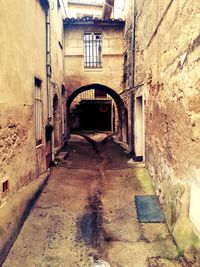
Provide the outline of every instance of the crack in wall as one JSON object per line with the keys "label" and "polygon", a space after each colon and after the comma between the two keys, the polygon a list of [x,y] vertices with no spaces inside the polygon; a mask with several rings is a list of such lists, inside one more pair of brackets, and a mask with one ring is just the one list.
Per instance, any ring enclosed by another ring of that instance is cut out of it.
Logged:
{"label": "crack in wall", "polygon": [[174,1],[175,0],[171,0],[167,6],[167,7],[164,12],[158,24],[151,37],[147,45],[147,47],[149,47],[157,33],[159,28],[160,28],[161,25],[169,10],[171,6]]}

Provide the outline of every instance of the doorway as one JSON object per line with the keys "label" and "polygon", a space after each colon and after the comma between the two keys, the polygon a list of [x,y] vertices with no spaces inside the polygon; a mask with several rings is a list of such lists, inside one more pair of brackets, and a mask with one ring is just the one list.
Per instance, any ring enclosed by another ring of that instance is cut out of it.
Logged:
{"label": "doorway", "polygon": [[[98,84],[90,84],[79,88],[73,91],[69,96],[67,100],[67,113],[69,114],[73,112],[73,117],[68,115],[67,129],[68,135],[66,136],[70,137],[70,130],[75,130],[78,126],[78,129],[82,129],[86,126],[83,123],[81,126],[81,116],[83,117],[83,121],[87,123],[90,119],[90,122],[98,124],[90,128],[102,131],[116,132],[119,136],[119,140],[122,141],[122,129],[123,121],[124,105],[123,101],[118,93],[114,90],[104,85]],[[95,102],[95,108],[98,108],[98,116],[93,116],[99,120],[91,119],[91,115],[92,111],[88,112],[88,116],[80,114],[86,112],[82,109],[80,104],[81,100],[86,101],[88,106],[90,101],[92,106]],[[103,93],[99,94],[98,90],[103,91]],[[94,94],[89,92],[94,90]],[[74,109],[76,110],[74,115]],[[79,123],[74,123],[74,121],[77,122]],[[113,110],[113,106],[115,107]],[[84,95],[81,94],[84,93]],[[88,124],[87,127],[88,130]]]}
{"label": "doorway", "polygon": [[80,129],[83,130],[90,130],[107,131],[111,131],[111,112],[112,102],[110,101],[103,101],[97,100],[99,101],[91,100],[83,100],[85,101],[81,101],[80,106],[81,111],[80,114]]}
{"label": "doorway", "polygon": [[145,149],[144,142],[145,138],[144,129],[144,108],[143,97],[142,95],[135,98],[135,153],[136,157],[141,157],[144,161]]}
{"label": "doorway", "polygon": [[54,131],[54,146],[55,148],[59,147],[60,143],[60,129],[59,131],[60,124],[60,120],[59,103],[58,97],[56,94],[53,99],[53,115]]}

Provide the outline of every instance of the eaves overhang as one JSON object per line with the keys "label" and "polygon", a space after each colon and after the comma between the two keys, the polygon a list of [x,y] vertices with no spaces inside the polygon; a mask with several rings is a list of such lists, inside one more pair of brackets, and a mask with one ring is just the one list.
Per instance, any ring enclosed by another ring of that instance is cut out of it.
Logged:
{"label": "eaves overhang", "polygon": [[64,24],[65,26],[70,25],[80,25],[84,26],[85,25],[89,26],[91,25],[108,26],[115,26],[124,27],[125,23],[125,21],[121,19],[109,19],[89,18],[83,17],[85,18],[76,18],[78,19],[72,18],[67,18],[64,20]]}

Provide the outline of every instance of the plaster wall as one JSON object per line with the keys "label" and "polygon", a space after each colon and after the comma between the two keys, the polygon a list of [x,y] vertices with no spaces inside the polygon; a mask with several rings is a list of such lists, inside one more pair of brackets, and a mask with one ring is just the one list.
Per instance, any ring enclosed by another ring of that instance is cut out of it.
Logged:
{"label": "plaster wall", "polygon": [[126,15],[125,11],[127,4],[125,0],[121,0],[119,1],[115,1],[114,6],[113,13],[113,17],[117,19],[122,18],[120,19],[125,19],[125,13]]}
{"label": "plaster wall", "polygon": [[[43,144],[36,150],[35,133],[34,86],[34,76],[39,77],[42,81],[43,115],[43,124],[47,118],[46,99],[46,59],[45,44],[46,40],[45,29],[45,12],[38,1],[30,1],[22,0],[19,5],[18,1],[2,1],[0,12],[0,29],[1,33],[0,46],[0,63],[2,67],[0,74],[0,185],[2,190],[2,182],[8,179],[9,185],[9,190],[6,194],[6,196],[12,195],[21,187],[40,174],[45,171],[45,154],[44,131],[43,132]],[[2,191],[0,193],[0,204],[6,199],[2,197]]]}
{"label": "plaster wall", "polygon": [[102,17],[103,7],[104,6],[96,6],[86,5],[68,4],[67,16],[71,18],[71,17],[75,18],[82,17],[88,15],[89,15],[100,18]]}
{"label": "plaster wall", "polygon": [[[83,86],[95,83],[97,83],[108,86],[114,90],[119,93],[121,92],[121,83],[123,72],[123,40],[122,42],[123,34],[123,29],[115,26],[89,26],[69,25],[65,27],[65,71],[64,69],[65,77],[65,82],[70,94],[75,90]],[[84,32],[102,32],[102,68],[96,69],[88,69],[84,68],[84,47],[83,40]]]}
{"label": "plaster wall", "polygon": [[[64,41],[63,22],[63,18],[64,18],[61,6],[57,6],[57,0],[50,0],[50,15],[51,31],[50,40],[51,62],[51,73],[50,84],[51,104],[51,108],[52,114],[51,112],[52,121],[54,125],[54,130],[53,134],[54,138],[54,145],[56,146],[56,150],[60,148],[64,141],[64,131],[61,129],[64,129],[64,121],[66,116],[65,111],[65,94],[62,94],[62,87],[64,84],[64,77],[63,73],[64,69]],[[56,94],[58,98],[58,106],[56,111],[56,115],[54,117],[53,104],[53,99]]]}
{"label": "plaster wall", "polygon": [[[46,72],[46,13],[39,0],[21,1],[14,0],[12,1],[2,1],[0,11],[0,30],[1,34],[0,43],[0,62],[1,66],[0,77],[0,211],[2,219],[0,225],[0,262],[2,262],[21,227],[24,217],[27,213],[27,208],[42,185],[39,176],[42,174],[44,180],[47,175],[46,170],[46,156],[50,151],[50,146],[45,139],[45,127],[48,122],[47,83]],[[63,83],[63,32],[62,15],[60,11],[56,9],[58,1],[50,0],[50,23],[51,27],[50,46],[50,55],[51,73],[50,88],[51,102],[56,93],[59,99],[59,114],[61,114],[61,104],[65,96],[60,94]],[[42,116],[42,143],[36,147],[35,128],[35,76],[41,80]],[[61,115],[57,123],[59,144],[60,147],[62,143],[61,134]],[[53,113],[53,103],[50,104],[52,115]],[[64,119],[62,116],[62,123]]]}
{"label": "plaster wall", "polygon": [[[46,13],[39,0],[34,0],[30,1],[22,0],[20,4],[16,1],[3,1],[1,5],[0,14],[0,28],[1,32],[0,49],[0,63],[2,67],[0,74],[0,184],[1,188],[0,195],[0,205],[4,202],[23,186],[27,184],[46,170],[46,156],[50,151],[50,146],[46,144],[45,137],[45,126],[48,122],[47,88],[46,71]],[[51,26],[50,47],[50,56],[51,72],[50,85],[51,117],[53,114],[53,98],[56,93],[59,100],[57,128],[56,135],[59,141],[58,146],[62,146],[63,138],[62,124],[65,117],[62,113],[65,112],[63,100],[66,96],[61,93],[63,82],[63,20],[63,16],[57,5],[57,1],[50,0],[50,22]],[[35,89],[34,78],[37,77],[42,81],[41,89],[42,93],[42,144],[36,147],[35,134]],[[2,183],[8,180],[9,184],[9,190],[5,193],[2,192]]]}

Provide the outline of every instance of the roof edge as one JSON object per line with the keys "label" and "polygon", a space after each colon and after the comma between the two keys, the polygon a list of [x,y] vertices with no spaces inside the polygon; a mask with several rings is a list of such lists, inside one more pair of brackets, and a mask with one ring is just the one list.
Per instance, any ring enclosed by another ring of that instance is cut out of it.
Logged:
{"label": "roof edge", "polygon": [[97,24],[102,25],[116,25],[123,26],[125,25],[125,21],[121,19],[103,19],[95,18],[84,17],[80,18],[66,18],[64,21],[64,25],[93,25]]}

